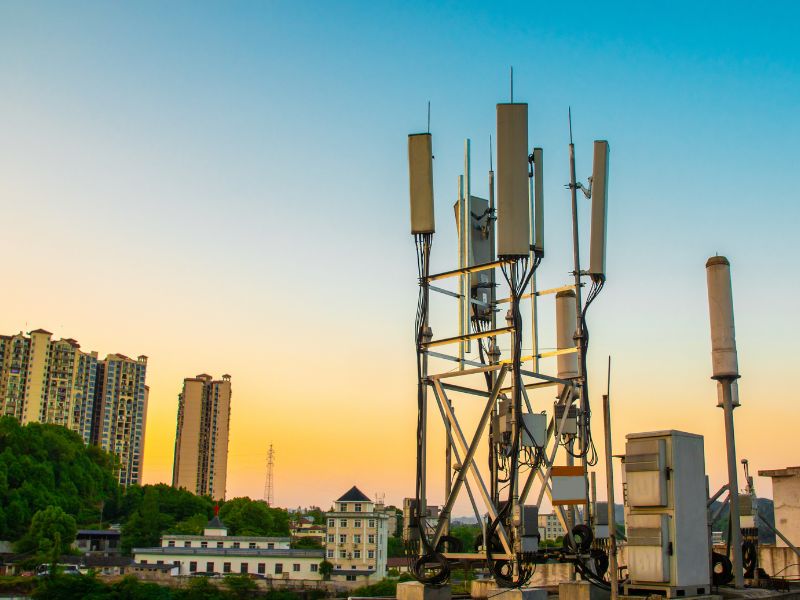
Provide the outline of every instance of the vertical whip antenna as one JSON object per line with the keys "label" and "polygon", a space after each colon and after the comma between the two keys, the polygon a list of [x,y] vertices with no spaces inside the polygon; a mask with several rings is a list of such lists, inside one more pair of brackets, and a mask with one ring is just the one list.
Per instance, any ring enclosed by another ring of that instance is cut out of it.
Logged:
{"label": "vertical whip antenna", "polygon": [[490,133],[489,138],[489,147],[490,171],[493,171],[493,155],[492,140],[492,136]]}
{"label": "vertical whip antenna", "polygon": [[431,108],[431,104],[429,100],[427,103],[427,133],[430,134],[430,128]]}
{"label": "vertical whip antenna", "polygon": [[513,103],[513,66],[510,66],[510,102]]}
{"label": "vertical whip antenna", "polygon": [[573,142],[572,121],[571,116],[571,107],[572,106],[568,107],[568,117],[569,131],[570,143],[572,146]]}

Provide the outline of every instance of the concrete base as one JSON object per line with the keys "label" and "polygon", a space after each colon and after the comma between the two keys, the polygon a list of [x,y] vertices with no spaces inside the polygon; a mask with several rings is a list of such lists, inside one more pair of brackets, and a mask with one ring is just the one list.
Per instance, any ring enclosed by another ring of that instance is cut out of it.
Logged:
{"label": "concrete base", "polygon": [[398,583],[396,595],[397,600],[451,600],[451,588],[449,584],[441,585],[429,585],[414,581]]}
{"label": "concrete base", "polygon": [[504,588],[497,588],[491,595],[492,600],[548,600],[548,593],[546,589],[542,588],[518,588],[514,589]]}
{"label": "concrete base", "polygon": [[561,582],[558,588],[559,600],[608,600],[610,597],[610,592],[593,585],[586,581],[571,581],[569,582]]}
{"label": "concrete base", "polygon": [[492,579],[477,579],[470,582],[470,596],[475,600],[484,600],[494,595],[497,588],[497,583]]}

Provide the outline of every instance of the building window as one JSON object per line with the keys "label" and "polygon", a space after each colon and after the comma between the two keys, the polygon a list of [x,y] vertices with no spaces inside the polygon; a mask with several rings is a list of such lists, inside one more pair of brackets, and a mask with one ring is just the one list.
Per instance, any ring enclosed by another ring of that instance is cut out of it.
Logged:
{"label": "building window", "polygon": [[254,542],[250,542],[249,544],[249,548],[251,549],[255,549],[256,547],[256,543]]}
{"label": "building window", "polygon": [[283,572],[283,564],[281,563],[276,563],[275,566],[275,574],[282,574]]}
{"label": "building window", "polygon": [[231,563],[229,562],[224,562],[223,565],[223,572],[226,573],[231,573]]}
{"label": "building window", "polygon": [[301,565],[298,563],[294,563],[293,566],[293,571],[295,572],[299,572],[300,570]]}
{"label": "building window", "polygon": [[340,519],[340,527],[347,527],[347,519]]}
{"label": "building window", "polygon": [[327,537],[327,542],[330,543],[334,543],[335,541],[335,535],[333,534],[328,534]]}
{"label": "building window", "polygon": [[174,540],[170,540],[168,543],[168,547],[175,547],[175,542]]}
{"label": "building window", "polygon": [[328,527],[335,527],[335,519],[328,519]]}
{"label": "building window", "polygon": [[359,550],[354,550],[353,554],[353,558],[356,559],[360,559],[361,557],[361,551]]}
{"label": "building window", "polygon": [[214,562],[207,562],[206,567],[206,572],[209,573],[214,573]]}
{"label": "building window", "polygon": [[375,521],[374,519],[370,519],[368,522],[368,527],[371,528],[375,528]]}
{"label": "building window", "polygon": [[346,575],[346,580],[349,581],[356,581],[356,575],[348,575],[350,574]]}
{"label": "building window", "polygon": [[311,572],[318,572],[318,565],[316,564],[311,564],[310,567]]}
{"label": "building window", "polygon": [[266,564],[264,563],[258,563],[258,567],[257,568],[258,574],[265,574],[266,570]]}
{"label": "building window", "polygon": [[328,549],[327,552],[327,558],[334,558],[334,552],[332,549]]}
{"label": "building window", "polygon": [[374,550],[368,550],[368,557],[369,559],[373,559],[374,557]]}
{"label": "building window", "polygon": [[197,571],[197,562],[195,561],[191,561],[189,564],[189,571],[193,573]]}
{"label": "building window", "polygon": [[360,520],[355,520],[354,523],[354,527],[357,528],[361,528],[362,526],[362,521]]}
{"label": "building window", "polygon": [[189,541],[185,541],[184,543],[184,547],[188,548],[191,547],[191,542]]}
{"label": "building window", "polygon": [[339,537],[339,543],[342,544],[346,543],[347,541],[347,535],[345,534],[340,534]]}
{"label": "building window", "polygon": [[224,543],[222,542],[217,542],[216,546],[218,547],[216,548],[222,548],[224,547]]}
{"label": "building window", "polygon": [[375,535],[373,534],[369,534],[368,537],[368,543],[370,544],[374,544],[375,542]]}
{"label": "building window", "polygon": [[362,506],[360,503],[356,503],[354,506],[355,513],[356,512],[362,512]]}
{"label": "building window", "polygon": [[240,543],[238,542],[233,542],[232,548],[240,548]]}
{"label": "building window", "polygon": [[361,535],[359,534],[354,534],[354,537],[353,542],[357,544],[361,543]]}
{"label": "building window", "polygon": [[240,568],[240,573],[243,574],[247,574],[249,570],[249,564],[245,562],[246,563],[241,563]]}
{"label": "building window", "polygon": [[268,543],[267,546],[268,549],[273,549],[275,548],[275,544],[273,543]]}
{"label": "building window", "polygon": [[345,503],[340,503],[340,512],[347,512],[347,504]]}
{"label": "building window", "polygon": [[140,563],[141,564],[145,565],[149,563],[148,562],[147,560],[141,560]]}
{"label": "building window", "polygon": [[340,550],[340,558],[345,558],[347,557],[347,553],[346,550]]}
{"label": "building window", "polygon": [[208,546],[208,545],[207,541],[202,541],[201,544],[201,548],[207,548]]}

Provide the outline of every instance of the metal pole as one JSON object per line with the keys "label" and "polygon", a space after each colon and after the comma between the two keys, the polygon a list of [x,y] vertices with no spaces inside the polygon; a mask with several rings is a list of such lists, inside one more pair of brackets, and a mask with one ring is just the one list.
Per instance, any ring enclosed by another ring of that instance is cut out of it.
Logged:
{"label": "metal pole", "polygon": [[729,540],[732,547],[732,558],[735,588],[744,588],[743,568],[741,542],[741,530],[739,506],[738,480],[734,428],[732,397],[732,379],[727,378],[719,381],[722,386],[725,423],[727,461],[728,465],[729,505],[731,529]]}
{"label": "metal pole", "polygon": [[[578,379],[584,389],[587,385],[586,375],[583,371],[582,308],[580,270],[578,217],[577,196],[577,184],[575,160],[575,148],[572,142],[571,115],[570,111],[570,141],[569,148],[571,201],[572,215],[574,278],[576,301],[576,340],[578,364]],[[585,401],[585,392],[583,388],[580,399],[580,423],[578,429],[580,440],[579,448],[582,454],[581,461],[585,479],[587,476],[586,451],[586,435],[584,415],[586,410]],[[587,517],[589,512],[589,499],[587,490],[584,516]]]}
{"label": "metal pole", "polygon": [[[458,177],[458,208],[459,216],[458,239],[458,259],[459,269],[464,269],[467,265],[467,259],[464,253],[464,241],[466,228],[464,191],[465,187],[465,177],[462,175]],[[467,281],[469,276],[462,273],[459,277],[459,335],[462,336],[468,333],[468,329],[465,329],[464,313],[468,309],[469,305],[468,295],[469,293]],[[465,348],[465,343],[462,339],[458,345],[459,370],[464,370]]]}
{"label": "metal pole", "polygon": [[618,572],[615,515],[615,493],[613,479],[613,459],[609,395],[603,395],[603,405],[606,471],[609,538],[610,545],[609,550],[609,573],[611,588],[611,600],[617,600],[618,594]]}

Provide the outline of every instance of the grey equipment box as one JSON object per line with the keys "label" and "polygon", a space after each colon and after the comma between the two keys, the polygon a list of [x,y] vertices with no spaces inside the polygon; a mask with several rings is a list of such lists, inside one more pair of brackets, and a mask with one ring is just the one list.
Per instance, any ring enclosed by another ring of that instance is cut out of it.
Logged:
{"label": "grey equipment box", "polygon": [[672,430],[628,435],[625,452],[624,471],[626,509],[625,513],[628,542],[628,565],[631,582],[625,585],[625,590],[654,589],[665,592],[668,597],[704,595],[710,593],[710,555],[707,522],[703,436]]}

